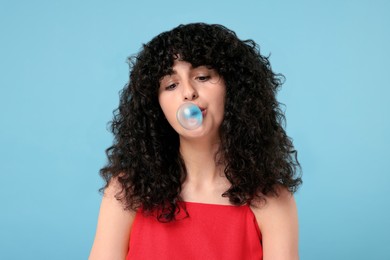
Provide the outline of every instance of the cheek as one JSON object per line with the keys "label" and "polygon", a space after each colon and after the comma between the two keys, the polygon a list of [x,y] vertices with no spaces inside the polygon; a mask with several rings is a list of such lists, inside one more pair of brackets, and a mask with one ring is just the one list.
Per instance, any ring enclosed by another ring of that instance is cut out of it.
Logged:
{"label": "cheek", "polygon": [[216,97],[215,97],[218,102],[218,108],[222,113],[223,115],[224,113],[225,104],[226,94],[225,87],[223,86],[221,86],[221,88]]}
{"label": "cheek", "polygon": [[159,99],[160,105],[161,108],[164,114],[164,115],[168,121],[172,126],[176,123],[176,109],[174,104],[168,100],[163,99]]}

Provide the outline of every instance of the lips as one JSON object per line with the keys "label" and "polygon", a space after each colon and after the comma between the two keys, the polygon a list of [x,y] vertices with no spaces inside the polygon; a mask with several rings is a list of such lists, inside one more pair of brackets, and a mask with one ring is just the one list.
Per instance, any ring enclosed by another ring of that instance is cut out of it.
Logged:
{"label": "lips", "polygon": [[206,108],[195,103],[194,103],[197,107],[198,105],[198,107],[201,111],[203,117],[206,115],[207,111],[207,109]]}
{"label": "lips", "polygon": [[201,111],[203,118],[206,114],[207,110],[205,108],[199,107],[199,108]]}

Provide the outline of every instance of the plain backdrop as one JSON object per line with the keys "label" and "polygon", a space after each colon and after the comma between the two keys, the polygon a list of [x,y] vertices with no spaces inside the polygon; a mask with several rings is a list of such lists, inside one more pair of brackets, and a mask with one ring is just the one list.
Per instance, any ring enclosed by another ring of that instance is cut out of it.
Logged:
{"label": "plain backdrop", "polygon": [[389,82],[390,54],[390,1],[298,1],[265,0],[217,1],[204,0],[192,1],[110,1],[88,0],[34,1],[0,0],[0,7],[0,215],[0,259],[86,259],[92,245],[101,195],[97,192],[103,183],[97,172],[106,162],[104,151],[113,141],[106,125],[118,103],[118,93],[128,80],[127,57],[138,52],[143,44],[159,33],[171,29],[181,23],[202,22],[222,24],[235,31],[241,39],[253,39],[258,42],[264,55],[269,55],[273,69],[285,75],[286,81],[278,97],[285,106],[288,134],[293,138],[303,170],[303,185],[296,195],[300,221],[300,259],[390,259],[389,240],[390,225],[389,170],[390,97]]}

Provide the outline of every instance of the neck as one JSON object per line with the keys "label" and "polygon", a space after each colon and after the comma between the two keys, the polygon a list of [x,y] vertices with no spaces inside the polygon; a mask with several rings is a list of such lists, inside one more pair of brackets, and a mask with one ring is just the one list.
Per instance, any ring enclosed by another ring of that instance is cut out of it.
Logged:
{"label": "neck", "polygon": [[182,189],[181,196],[184,201],[209,203],[214,204],[223,204],[230,205],[229,199],[226,197],[222,197],[222,194],[228,190],[231,185],[224,174],[224,163],[219,163],[219,158],[216,154],[220,146],[220,142],[219,139],[213,139],[219,142],[208,142],[197,139],[195,140],[190,140],[180,139],[180,152],[185,164],[187,171],[187,175],[185,180],[182,185]]}
{"label": "neck", "polygon": [[180,152],[186,166],[187,172],[187,181],[189,180],[197,182],[205,182],[212,181],[221,176],[223,170],[222,165],[217,164],[217,158],[216,154],[219,148],[220,144],[219,139],[215,141],[206,140],[192,139],[188,139],[180,138]]}

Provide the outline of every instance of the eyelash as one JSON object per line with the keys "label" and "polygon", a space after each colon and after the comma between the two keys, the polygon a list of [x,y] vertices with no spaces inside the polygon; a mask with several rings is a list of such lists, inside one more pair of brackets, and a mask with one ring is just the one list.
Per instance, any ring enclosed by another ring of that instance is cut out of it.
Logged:
{"label": "eyelash", "polygon": [[208,76],[199,76],[195,78],[203,82],[204,81],[206,81],[210,79],[212,77]]}
{"label": "eyelash", "polygon": [[174,84],[172,84],[166,87],[165,90],[169,90],[167,91],[175,89],[177,85],[175,82]]}
{"label": "eyelash", "polygon": [[[210,76],[199,76],[194,79],[201,81],[199,82],[204,82],[209,80],[212,77]],[[165,90],[169,90],[167,91],[174,90],[176,88],[177,84],[175,83],[170,85],[166,87],[165,86]]]}

